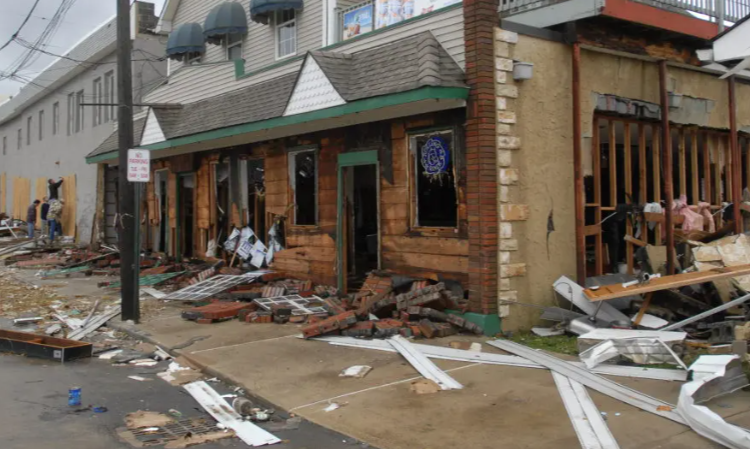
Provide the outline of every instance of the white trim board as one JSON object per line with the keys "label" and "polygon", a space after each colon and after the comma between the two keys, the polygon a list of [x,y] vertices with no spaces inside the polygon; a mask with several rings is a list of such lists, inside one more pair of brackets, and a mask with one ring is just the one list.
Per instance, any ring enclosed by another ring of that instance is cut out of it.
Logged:
{"label": "white trim board", "polygon": [[582,384],[553,371],[552,375],[567,412],[583,449],[619,449],[619,446],[608,428],[600,413]]}
{"label": "white trim board", "polygon": [[421,374],[426,378],[431,380],[438,384],[442,390],[463,389],[462,385],[439,368],[433,363],[421,352],[416,348],[409,341],[402,337],[397,335],[388,339],[388,343],[404,357]]}

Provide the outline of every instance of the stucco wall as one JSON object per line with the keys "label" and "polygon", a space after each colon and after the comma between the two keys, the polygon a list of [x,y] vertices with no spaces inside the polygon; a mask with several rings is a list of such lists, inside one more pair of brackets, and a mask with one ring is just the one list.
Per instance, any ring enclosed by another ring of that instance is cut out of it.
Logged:
{"label": "stucco wall", "polygon": [[[517,291],[518,302],[552,306],[556,301],[551,285],[562,274],[575,279],[575,236],[571,85],[572,73],[572,47],[568,45],[521,35],[513,50],[513,60],[535,63],[533,79],[516,83],[519,97],[508,104],[508,110],[514,110],[517,117],[516,130],[521,140],[521,150],[513,152],[513,166],[519,170],[518,188],[510,190],[509,202],[529,205],[529,219],[514,225],[514,238],[518,239],[519,251],[517,261],[526,263],[526,276],[511,279],[511,289]],[[583,49],[581,59],[581,83],[583,152],[585,172],[590,172],[590,140],[596,94],[608,94],[659,104],[658,64],[595,52]],[[679,94],[713,101],[712,106],[704,116],[670,111],[678,120],[699,120],[701,125],[721,129],[729,129],[727,82],[711,74],[668,67],[669,87]],[[538,320],[539,310],[512,305],[509,317],[503,319],[503,329],[528,328]],[[750,102],[742,100],[750,95],[750,86],[737,83],[738,124],[739,128],[750,125]],[[549,212],[553,212],[554,231],[549,234],[549,253],[547,249],[547,228]]]}

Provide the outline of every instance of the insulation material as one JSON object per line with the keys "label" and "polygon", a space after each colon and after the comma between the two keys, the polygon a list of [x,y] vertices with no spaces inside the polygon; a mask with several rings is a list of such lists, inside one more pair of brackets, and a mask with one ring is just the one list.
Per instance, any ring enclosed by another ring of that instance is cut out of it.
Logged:
{"label": "insulation material", "polygon": [[61,186],[61,199],[64,200],[64,205],[61,219],[63,236],[76,236],[76,218],[77,208],[76,185],[76,176],[73,175],[63,177],[63,183]]}

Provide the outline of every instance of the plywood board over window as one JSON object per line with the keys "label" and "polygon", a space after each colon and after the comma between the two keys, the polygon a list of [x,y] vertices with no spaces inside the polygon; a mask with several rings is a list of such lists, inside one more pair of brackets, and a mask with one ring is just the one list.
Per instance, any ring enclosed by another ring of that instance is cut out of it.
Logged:
{"label": "plywood board over window", "polygon": [[62,191],[61,197],[65,201],[61,220],[63,233],[64,236],[69,236],[76,237],[76,216],[77,212],[76,179],[76,175],[71,175],[63,177],[63,183],[61,187]]}
{"label": "plywood board over window", "polygon": [[6,206],[7,187],[6,182],[6,173],[0,173],[0,213],[7,213]]}
{"label": "plywood board over window", "polygon": [[13,218],[21,220],[26,220],[26,212],[30,202],[31,193],[30,186],[31,185],[30,180],[26,178],[17,177],[13,179]]}

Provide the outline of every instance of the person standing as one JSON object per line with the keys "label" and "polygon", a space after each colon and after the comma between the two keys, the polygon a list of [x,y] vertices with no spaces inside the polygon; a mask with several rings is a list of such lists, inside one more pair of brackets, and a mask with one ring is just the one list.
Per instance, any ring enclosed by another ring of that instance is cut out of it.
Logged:
{"label": "person standing", "polygon": [[49,235],[50,243],[54,242],[57,225],[57,219],[61,216],[62,212],[62,202],[56,199],[50,199],[50,206],[47,217],[49,228]]}
{"label": "person standing", "polygon": [[43,197],[41,207],[41,224],[42,226],[41,235],[44,236],[48,235],[48,225],[47,218],[50,205],[48,201],[48,197]]}
{"label": "person standing", "polygon": [[28,207],[26,220],[27,224],[27,231],[29,239],[33,239],[35,234],[35,224],[37,216],[37,208],[41,202],[38,200],[36,200]]}
{"label": "person standing", "polygon": [[48,181],[49,193],[49,199],[51,200],[55,200],[59,199],[59,188],[63,182],[63,179],[61,178],[56,182],[55,183],[51,177]]}

